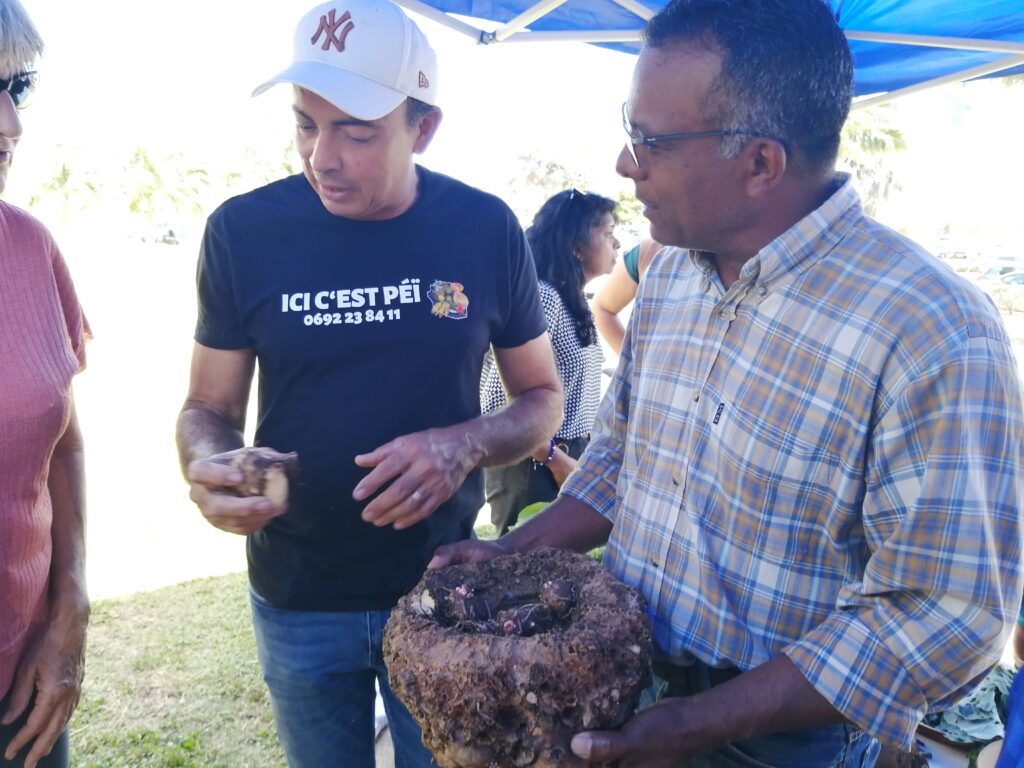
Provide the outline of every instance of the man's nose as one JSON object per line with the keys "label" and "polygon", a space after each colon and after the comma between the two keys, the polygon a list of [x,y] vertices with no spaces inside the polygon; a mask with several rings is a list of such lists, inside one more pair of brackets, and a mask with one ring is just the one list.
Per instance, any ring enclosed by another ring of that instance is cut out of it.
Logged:
{"label": "man's nose", "polygon": [[313,170],[319,172],[323,171],[340,170],[344,163],[338,147],[338,142],[330,133],[322,131],[317,137],[310,160]]}
{"label": "man's nose", "polygon": [[0,93],[0,135],[6,138],[15,140],[19,139],[22,133],[22,126],[19,114],[10,95],[6,90]]}
{"label": "man's nose", "polygon": [[624,144],[617,158],[616,165],[616,172],[621,176],[632,179],[635,183],[642,175],[641,169],[638,166],[626,145]]}

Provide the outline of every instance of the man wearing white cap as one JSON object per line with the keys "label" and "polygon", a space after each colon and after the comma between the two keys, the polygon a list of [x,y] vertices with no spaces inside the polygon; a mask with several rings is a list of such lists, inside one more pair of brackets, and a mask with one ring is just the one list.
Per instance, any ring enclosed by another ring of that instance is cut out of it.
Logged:
{"label": "man wearing white cap", "polygon": [[[414,164],[413,155],[426,149],[438,126],[436,59],[421,31],[389,0],[341,0],[314,8],[298,23],[293,64],[257,89],[257,93],[277,83],[293,84],[297,143],[305,171],[228,201],[209,217],[198,264],[199,312],[189,394],[178,423],[178,443],[193,499],[213,526],[247,536],[252,607],[260,659],[271,694],[277,728],[291,767],[372,766],[374,679],[381,687],[399,767],[431,764],[416,725],[388,688],[380,646],[383,626],[396,600],[416,583],[436,546],[468,538],[483,499],[480,467],[513,462],[530,453],[556,431],[563,403],[526,240],[511,211],[498,199]],[[237,495],[243,474],[220,456],[242,447],[247,396],[257,360],[261,371],[256,445],[299,454],[300,471],[286,504]],[[492,345],[512,400],[505,410],[481,418],[477,393],[483,356]]]}

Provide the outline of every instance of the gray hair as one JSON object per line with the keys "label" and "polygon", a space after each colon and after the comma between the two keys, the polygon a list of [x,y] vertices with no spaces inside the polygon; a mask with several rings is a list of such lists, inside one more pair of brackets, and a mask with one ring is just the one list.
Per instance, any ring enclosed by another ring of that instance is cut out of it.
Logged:
{"label": "gray hair", "polygon": [[0,76],[7,77],[21,72],[29,68],[43,50],[43,42],[35,26],[18,0],[0,0]]}
{"label": "gray hair", "polygon": [[[647,46],[658,48],[680,43],[697,44],[722,55],[722,69],[712,91],[706,117],[717,121],[722,129],[750,131],[782,141],[799,173],[812,174],[827,172],[833,167],[852,97],[853,66],[847,42],[827,5],[820,0],[673,0],[650,21],[645,31]],[[722,141],[723,156],[736,157],[750,136],[731,136]]]}

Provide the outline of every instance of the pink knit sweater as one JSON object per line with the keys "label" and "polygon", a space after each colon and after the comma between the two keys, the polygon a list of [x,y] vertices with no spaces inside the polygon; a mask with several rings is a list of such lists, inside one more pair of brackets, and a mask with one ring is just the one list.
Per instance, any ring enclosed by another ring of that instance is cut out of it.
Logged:
{"label": "pink knit sweater", "polygon": [[8,692],[18,661],[35,626],[45,617],[47,588],[51,559],[51,502],[47,484],[49,464],[56,443],[66,427],[70,414],[70,385],[73,375],[84,367],[84,344],[88,329],[64,260],[50,234],[39,222],[25,212],[0,201],[0,699]]}

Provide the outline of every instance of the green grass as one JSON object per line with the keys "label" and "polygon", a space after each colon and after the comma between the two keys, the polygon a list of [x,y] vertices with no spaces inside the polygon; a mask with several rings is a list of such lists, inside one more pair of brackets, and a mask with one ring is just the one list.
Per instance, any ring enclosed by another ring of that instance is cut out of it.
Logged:
{"label": "green grass", "polygon": [[88,641],[86,676],[82,699],[71,725],[72,750],[71,765],[79,768],[282,768],[286,764],[274,733],[269,699],[258,668],[247,598],[244,573],[194,581],[125,598],[99,601],[94,605]]}
{"label": "green grass", "polygon": [[[284,768],[285,761],[274,732],[269,699],[257,662],[244,573],[189,581],[163,589],[94,602],[88,640],[86,675],[81,701],[71,725],[71,768]],[[495,527],[484,524],[475,528],[479,538],[495,538]],[[538,511],[530,510],[521,521]]]}

